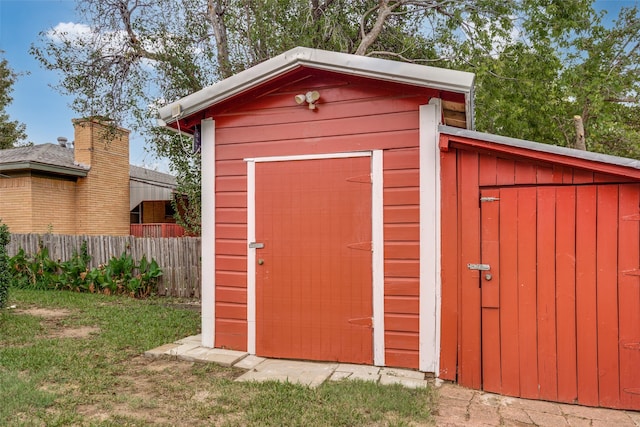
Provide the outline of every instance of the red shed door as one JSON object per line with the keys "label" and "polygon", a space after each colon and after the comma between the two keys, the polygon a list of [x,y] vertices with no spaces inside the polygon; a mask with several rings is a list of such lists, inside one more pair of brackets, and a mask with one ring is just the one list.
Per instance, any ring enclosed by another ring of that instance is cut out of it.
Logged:
{"label": "red shed door", "polygon": [[256,353],[268,357],[335,361],[372,364],[372,324],[371,181],[370,157],[354,157],[277,162],[256,163],[256,238],[266,246],[256,251]]}
{"label": "red shed door", "polygon": [[488,189],[481,191],[481,264],[479,274],[481,289],[482,377],[485,390],[513,396],[619,408],[640,409],[640,269],[640,218],[638,212],[640,201],[640,186],[633,184],[602,184]]}

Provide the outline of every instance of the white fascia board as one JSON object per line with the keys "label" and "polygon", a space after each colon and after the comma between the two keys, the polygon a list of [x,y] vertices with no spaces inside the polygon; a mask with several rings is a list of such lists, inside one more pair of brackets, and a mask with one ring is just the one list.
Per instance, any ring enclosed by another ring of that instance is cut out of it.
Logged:
{"label": "white fascia board", "polygon": [[185,117],[238,94],[296,68],[301,66],[382,80],[462,93],[470,100],[475,76],[471,73],[364,56],[300,47],[296,47],[257,65],[163,107],[159,111],[160,119],[165,123],[175,122],[177,118],[171,115],[175,106],[180,106],[181,117]]}

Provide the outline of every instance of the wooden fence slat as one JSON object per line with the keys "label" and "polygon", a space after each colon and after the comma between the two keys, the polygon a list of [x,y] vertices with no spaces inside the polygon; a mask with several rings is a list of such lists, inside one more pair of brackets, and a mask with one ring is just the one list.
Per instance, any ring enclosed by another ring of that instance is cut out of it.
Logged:
{"label": "wooden fence slat", "polygon": [[49,251],[50,258],[55,260],[66,261],[70,259],[74,252],[80,253],[82,243],[86,240],[88,253],[91,257],[89,268],[95,268],[102,264],[108,263],[111,258],[121,256],[123,252],[128,253],[138,263],[144,254],[149,262],[154,258],[164,273],[158,284],[158,294],[167,296],[200,298],[200,264],[201,242],[199,237],[173,237],[169,238],[122,236],[77,236],[50,234],[41,235],[37,234],[12,234],[10,242],[7,248],[9,256],[14,256],[22,247],[27,255],[35,254],[38,250],[40,240]]}

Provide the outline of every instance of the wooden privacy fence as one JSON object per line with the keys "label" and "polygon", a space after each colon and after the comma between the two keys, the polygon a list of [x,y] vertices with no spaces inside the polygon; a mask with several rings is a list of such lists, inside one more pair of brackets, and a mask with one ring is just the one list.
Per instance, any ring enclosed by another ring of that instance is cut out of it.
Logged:
{"label": "wooden privacy fence", "polygon": [[66,261],[72,257],[75,251],[79,252],[82,245],[86,240],[88,253],[91,257],[90,268],[94,268],[101,264],[105,264],[113,257],[119,257],[125,252],[130,255],[137,264],[144,254],[148,260],[155,259],[163,271],[163,275],[160,279],[158,287],[158,293],[163,296],[186,297],[200,298],[201,282],[201,242],[199,237],[161,238],[141,238],[130,236],[96,236],[74,235],[40,234],[11,234],[11,240],[7,248],[9,256],[13,256],[22,248],[29,254],[35,254],[38,250],[40,242],[48,249],[50,258],[54,260]]}
{"label": "wooden privacy fence", "polygon": [[177,224],[169,223],[147,223],[143,224],[130,224],[130,235],[138,237],[149,237],[153,238],[158,237],[181,237],[185,235],[185,231],[183,227]]}

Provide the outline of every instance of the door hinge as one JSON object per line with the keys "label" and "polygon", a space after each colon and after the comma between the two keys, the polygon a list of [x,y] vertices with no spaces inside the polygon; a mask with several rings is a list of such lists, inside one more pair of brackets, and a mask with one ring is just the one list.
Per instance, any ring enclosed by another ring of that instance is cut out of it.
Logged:
{"label": "door hinge", "polygon": [[497,197],[481,197],[480,200],[480,202],[491,202],[498,201],[501,199]]}
{"label": "door hinge", "polygon": [[362,318],[356,318],[350,319],[347,321],[351,324],[359,326],[368,327],[372,327],[373,325],[373,318],[371,317],[364,317]]}

